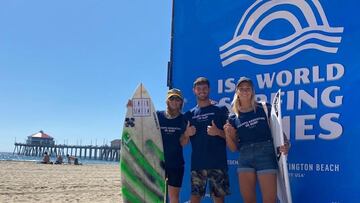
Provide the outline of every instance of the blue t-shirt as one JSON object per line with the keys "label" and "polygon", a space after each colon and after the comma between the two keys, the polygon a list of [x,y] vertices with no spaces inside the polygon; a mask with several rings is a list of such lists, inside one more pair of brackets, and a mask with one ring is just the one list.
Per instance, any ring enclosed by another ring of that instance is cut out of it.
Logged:
{"label": "blue t-shirt", "polygon": [[[271,132],[269,126],[264,109],[263,110],[262,104],[257,103],[256,107],[256,111],[253,111],[242,113],[241,112],[238,118],[234,113],[229,116],[229,123],[237,130],[237,134],[239,141],[240,146],[246,144],[262,142],[268,140],[272,140]],[[269,104],[267,104],[268,112],[268,116],[270,113],[270,108],[271,108]]]}
{"label": "blue t-shirt", "polygon": [[166,118],[164,111],[158,111],[157,114],[159,121],[163,143],[165,162],[165,168],[180,168],[184,166],[183,149],[180,143],[180,136],[184,133],[186,126],[185,120],[183,114],[181,114],[175,118],[171,119]]}
{"label": "blue t-shirt", "polygon": [[185,116],[192,126],[195,126],[196,130],[196,134],[190,137],[192,147],[191,162],[191,170],[216,169],[227,169],[226,144],[225,139],[218,136],[211,136],[207,134],[207,126],[211,125],[213,120],[219,129],[223,129],[223,126],[226,122],[228,115],[228,111],[225,106],[209,105],[209,106],[201,108],[197,106],[185,113]]}

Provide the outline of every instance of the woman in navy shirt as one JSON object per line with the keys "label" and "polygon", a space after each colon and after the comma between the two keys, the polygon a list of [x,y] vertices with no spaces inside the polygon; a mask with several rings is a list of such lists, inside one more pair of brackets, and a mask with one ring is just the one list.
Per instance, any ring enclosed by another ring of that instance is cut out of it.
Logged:
{"label": "woman in navy shirt", "polygon": [[[277,171],[278,167],[270,129],[268,122],[268,118],[262,105],[256,102],[255,97],[255,93],[252,81],[249,78],[241,77],[236,86],[236,90],[232,104],[232,109],[234,113],[230,115],[227,124],[224,125],[224,129],[226,137],[226,141],[227,145],[232,151],[239,150],[240,154],[238,162],[238,169],[237,169],[241,195],[245,203],[249,203],[256,202],[256,182],[258,179],[262,196],[263,203],[276,203],[277,183]],[[280,147],[280,152],[287,153],[289,145],[287,144]],[[270,106],[268,103],[266,106],[268,112],[270,112]]]}
{"label": "woman in navy shirt", "polygon": [[[165,163],[165,174],[167,181],[169,200],[170,203],[179,203],[179,195],[184,173],[184,165],[183,150],[181,142],[180,144],[180,139],[186,128],[186,124],[184,116],[181,112],[183,105],[183,97],[181,91],[178,89],[174,88],[167,91],[166,104],[166,111],[156,111],[158,117],[160,126],[163,144]],[[130,99],[127,105],[132,105]]]}
{"label": "woman in navy shirt", "polygon": [[180,136],[185,132],[186,125],[183,114],[181,112],[183,104],[183,98],[182,94],[180,90],[174,88],[168,91],[166,101],[167,107],[165,111],[157,111],[157,114],[159,121],[163,143],[164,152],[165,160],[165,172],[167,180],[169,197],[170,203],[175,203],[179,202],[179,195],[184,173],[184,166],[183,149],[180,143]]}

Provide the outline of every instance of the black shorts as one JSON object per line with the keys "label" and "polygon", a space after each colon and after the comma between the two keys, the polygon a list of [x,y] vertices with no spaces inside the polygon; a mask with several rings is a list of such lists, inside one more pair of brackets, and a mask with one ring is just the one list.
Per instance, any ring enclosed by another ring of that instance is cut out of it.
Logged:
{"label": "black shorts", "polygon": [[180,168],[175,168],[165,169],[165,172],[167,180],[167,184],[174,187],[180,187],[182,186],[182,182],[184,173],[184,167]]}

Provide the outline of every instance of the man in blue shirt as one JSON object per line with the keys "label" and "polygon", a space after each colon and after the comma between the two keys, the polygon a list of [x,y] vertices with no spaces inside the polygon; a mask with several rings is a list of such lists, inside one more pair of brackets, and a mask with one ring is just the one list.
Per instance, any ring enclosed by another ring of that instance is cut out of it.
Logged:
{"label": "man in blue shirt", "polygon": [[200,77],[195,80],[193,87],[193,91],[197,100],[197,106],[185,113],[185,117],[188,121],[186,130],[184,134],[181,138],[181,144],[187,144],[190,138],[192,147],[191,162],[191,202],[194,203],[200,202],[202,197],[205,195],[207,183],[209,183],[211,195],[215,203],[220,203],[224,202],[224,197],[230,193],[229,186],[229,180],[227,170],[226,143],[223,127],[228,117],[228,111],[226,107],[222,106],[214,105],[209,98],[210,84],[207,78]]}

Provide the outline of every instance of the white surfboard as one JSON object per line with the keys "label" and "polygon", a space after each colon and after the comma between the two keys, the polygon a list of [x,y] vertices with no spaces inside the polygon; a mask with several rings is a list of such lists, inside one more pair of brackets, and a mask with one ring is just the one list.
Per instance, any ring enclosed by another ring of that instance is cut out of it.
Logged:
{"label": "white surfboard", "polygon": [[123,129],[121,151],[120,160],[122,191],[122,199],[124,203],[132,203],[136,202],[147,203],[163,203],[165,199],[166,184],[165,183],[164,160],[163,147],[160,128],[156,112],[152,101],[144,86],[141,83],[137,88],[131,100],[131,104],[127,108],[126,116]]}
{"label": "white surfboard", "polygon": [[284,144],[284,138],[282,125],[281,108],[281,89],[276,94],[273,100],[272,105],[270,117],[270,125],[273,138],[275,152],[277,156],[278,164],[279,168],[277,178],[277,197],[281,203],[292,203],[291,191],[288,172],[287,163],[287,155],[278,152],[278,147]]}

